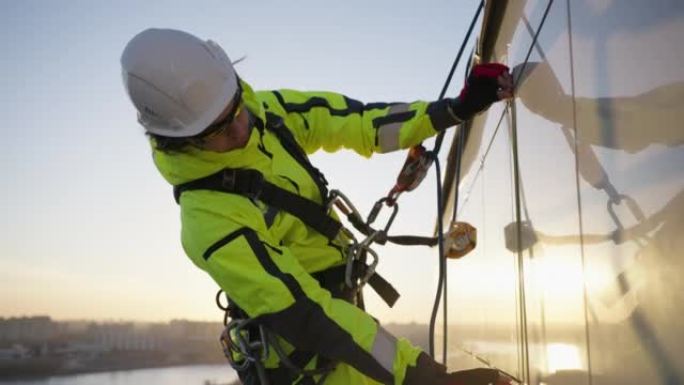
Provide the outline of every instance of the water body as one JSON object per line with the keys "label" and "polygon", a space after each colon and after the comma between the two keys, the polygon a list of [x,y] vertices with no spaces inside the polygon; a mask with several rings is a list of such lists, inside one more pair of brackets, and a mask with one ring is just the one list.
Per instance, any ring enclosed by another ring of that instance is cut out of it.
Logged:
{"label": "water body", "polygon": [[208,383],[224,385],[232,384],[237,378],[235,371],[227,365],[200,365],[164,368],[144,369],[125,371],[120,371],[50,377],[41,379],[19,380],[6,381],[0,380],[0,385],[204,385]]}

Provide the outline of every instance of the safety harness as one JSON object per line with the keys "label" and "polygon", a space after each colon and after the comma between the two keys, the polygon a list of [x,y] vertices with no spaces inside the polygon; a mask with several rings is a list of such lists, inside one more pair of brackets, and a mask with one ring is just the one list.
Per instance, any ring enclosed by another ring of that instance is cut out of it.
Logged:
{"label": "safety harness", "polygon": [[[371,220],[363,221],[351,202],[338,190],[328,191],[326,179],[320,171],[312,165],[306,154],[285,125],[282,118],[267,111],[265,123],[258,119],[253,122],[262,135],[264,128],[275,135],[284,149],[310,176],[317,186],[323,200],[321,204],[293,193],[267,181],[259,170],[225,168],[211,175],[174,186],[173,193],[177,204],[185,191],[208,190],[241,195],[292,215],[331,241],[337,239],[342,232],[353,242],[348,247],[347,263],[311,274],[315,279],[335,297],[343,299],[363,307],[362,288],[367,282],[391,308],[400,296],[395,288],[375,271],[378,260],[377,254],[369,247],[371,242],[384,243],[389,240],[411,244],[426,244],[421,237],[387,236],[386,232],[391,222],[382,230],[376,231],[370,226]],[[261,326],[256,319],[251,318],[228,298],[228,306],[220,304],[220,290],[217,296],[217,304],[225,312],[224,323],[226,327],[221,337],[225,353],[234,368],[248,379],[262,381],[266,378],[293,379],[298,376],[311,377],[329,372],[335,365],[319,356],[317,370],[301,370],[314,357],[315,353],[296,350],[288,355],[283,352],[275,337]],[[355,227],[368,238],[360,242],[337,220],[329,215],[333,204],[344,212]],[[266,370],[260,362],[267,357],[269,345],[280,357],[282,368]],[[368,253],[375,259],[370,265],[366,263]],[[378,206],[373,217],[377,216]]]}
{"label": "safety harness", "polygon": [[[267,181],[260,171],[252,169],[238,169],[226,168],[208,176],[174,186],[174,198],[178,204],[183,192],[197,190],[210,190],[241,195],[253,200],[261,201],[269,206],[286,212],[296,217],[308,226],[323,235],[331,241],[336,239],[342,230],[346,230],[339,221],[328,215],[330,208],[330,202],[343,195],[337,191],[329,192],[327,188],[327,181],[321,172],[311,164],[308,158],[280,117],[267,111],[265,128],[276,136],[285,150],[305,169],[317,186],[323,198],[323,205],[293,193]],[[374,271],[374,266],[365,266],[357,260],[347,265],[352,269],[338,266],[315,274],[327,277],[328,282],[334,276],[341,282],[347,281],[350,287],[354,286],[353,282],[360,278],[362,286],[366,281],[391,308],[400,296],[391,284]],[[374,231],[371,227],[352,211],[347,216],[352,224],[364,234],[368,235]],[[397,237],[382,236],[378,239],[382,242],[396,238],[410,242],[420,237],[401,236]],[[263,123],[257,119],[254,123],[261,132],[264,127]],[[348,269],[351,277],[344,277]]]}

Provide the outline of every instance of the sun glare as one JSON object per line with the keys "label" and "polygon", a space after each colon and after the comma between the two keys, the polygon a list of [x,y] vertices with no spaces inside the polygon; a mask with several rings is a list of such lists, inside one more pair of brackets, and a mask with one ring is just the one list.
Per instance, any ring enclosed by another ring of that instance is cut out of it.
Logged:
{"label": "sun glare", "polygon": [[563,370],[575,370],[582,369],[582,367],[579,348],[574,345],[562,343],[553,343],[546,346],[547,356],[548,373],[554,373]]}

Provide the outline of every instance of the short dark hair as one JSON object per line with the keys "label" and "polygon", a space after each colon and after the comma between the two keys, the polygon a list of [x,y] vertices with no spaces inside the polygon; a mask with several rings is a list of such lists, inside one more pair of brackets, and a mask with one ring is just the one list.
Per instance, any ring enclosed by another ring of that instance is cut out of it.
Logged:
{"label": "short dark hair", "polygon": [[177,153],[182,153],[187,151],[188,147],[192,145],[191,137],[170,137],[146,132],[146,135],[153,140],[153,145],[155,149],[168,154]]}

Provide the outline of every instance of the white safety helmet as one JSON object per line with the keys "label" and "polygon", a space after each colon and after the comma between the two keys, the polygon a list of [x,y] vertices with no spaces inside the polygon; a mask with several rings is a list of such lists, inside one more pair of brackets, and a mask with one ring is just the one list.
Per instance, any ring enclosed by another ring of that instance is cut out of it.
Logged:
{"label": "white safety helmet", "polygon": [[121,59],[123,82],[129,96],[138,112],[138,120],[149,133],[170,137],[187,137],[197,135],[213,123],[231,101],[238,88],[238,80],[231,61],[224,51],[215,43],[209,40],[203,41],[192,35],[182,31],[166,29],[147,29],[134,37],[127,45],[123,52]]}

